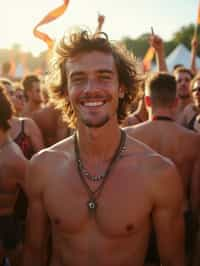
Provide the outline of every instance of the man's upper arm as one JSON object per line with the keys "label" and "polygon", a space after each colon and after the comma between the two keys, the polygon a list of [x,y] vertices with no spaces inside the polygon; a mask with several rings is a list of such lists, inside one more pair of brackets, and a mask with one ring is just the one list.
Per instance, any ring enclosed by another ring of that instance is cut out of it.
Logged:
{"label": "man's upper arm", "polygon": [[199,151],[200,143],[200,136],[198,133],[196,137],[197,141],[192,148],[196,150],[196,155],[195,162],[194,162],[192,174],[190,182],[191,183],[190,186],[191,191],[190,192],[192,209],[195,214],[198,215],[199,215],[200,209],[200,155]]}
{"label": "man's upper arm", "polygon": [[43,248],[46,243],[47,233],[48,217],[44,207],[43,197],[44,181],[44,170],[41,168],[45,168],[45,164],[42,163],[40,157],[42,155],[37,155],[31,160],[29,165],[27,169],[25,188],[27,193],[28,201],[27,229],[26,232],[26,245],[30,245],[34,248]]}
{"label": "man's upper arm", "polygon": [[184,248],[184,222],[183,205],[184,201],[183,188],[183,182],[174,165],[166,162],[162,167],[161,165],[157,178],[157,183],[154,188],[155,202],[153,213],[153,220],[158,246],[159,253],[162,265],[184,265],[185,261]]}
{"label": "man's upper arm", "polygon": [[42,134],[39,128],[35,122],[34,120],[30,119],[28,120],[27,121],[29,126],[29,130],[28,130],[30,138],[34,148],[34,151],[37,152],[44,148],[44,142]]}
{"label": "man's upper arm", "polygon": [[26,171],[28,167],[28,163],[29,161],[22,155],[15,158],[14,163],[15,163],[14,170],[16,174],[15,177],[16,175],[16,181],[21,188],[24,192],[25,193],[26,193],[25,182]]}

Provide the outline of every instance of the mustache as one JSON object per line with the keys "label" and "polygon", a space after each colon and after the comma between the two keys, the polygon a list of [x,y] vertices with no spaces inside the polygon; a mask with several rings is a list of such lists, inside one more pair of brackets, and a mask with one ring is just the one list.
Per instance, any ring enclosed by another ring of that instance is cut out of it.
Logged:
{"label": "mustache", "polygon": [[96,94],[92,94],[94,95],[84,95],[80,97],[81,102],[82,101],[93,100],[95,99],[96,100],[103,100],[101,101],[110,100],[112,98],[111,95],[105,95],[107,96]]}

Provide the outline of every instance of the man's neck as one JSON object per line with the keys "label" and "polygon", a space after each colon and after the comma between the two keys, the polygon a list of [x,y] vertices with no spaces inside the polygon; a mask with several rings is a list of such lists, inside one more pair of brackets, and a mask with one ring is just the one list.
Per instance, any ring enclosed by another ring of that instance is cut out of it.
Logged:
{"label": "man's neck", "polygon": [[31,113],[36,111],[40,109],[41,105],[37,103],[32,102],[28,101],[30,102],[27,102],[25,109],[25,111]]}
{"label": "man's neck", "polygon": [[188,104],[192,102],[192,100],[190,96],[186,97],[180,97],[179,95],[178,100],[178,108],[182,109],[183,108],[188,105]]}
{"label": "man's neck", "polygon": [[80,127],[77,132],[78,136],[78,143],[82,156],[89,158],[92,160],[96,158],[98,158],[104,160],[108,160],[112,157],[113,153],[118,145],[120,141],[121,134],[120,129],[118,125],[114,126],[116,127],[105,126],[101,128],[96,128]]}
{"label": "man's neck", "polygon": [[172,119],[174,118],[173,115],[172,111],[168,109],[158,109],[160,110],[153,111],[150,113],[149,114],[149,120],[152,120],[156,117],[166,117]]}

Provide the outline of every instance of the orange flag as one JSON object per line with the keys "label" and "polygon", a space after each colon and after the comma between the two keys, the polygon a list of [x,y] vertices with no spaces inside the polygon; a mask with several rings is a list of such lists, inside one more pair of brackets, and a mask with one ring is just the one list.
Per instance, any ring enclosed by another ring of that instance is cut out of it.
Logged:
{"label": "orange flag", "polygon": [[155,51],[155,50],[152,46],[150,47],[149,47],[145,55],[143,60],[143,64],[144,70],[145,72],[150,70],[151,66],[151,63],[153,59]]}
{"label": "orange flag", "polygon": [[62,5],[49,12],[34,28],[33,32],[36,37],[42,40],[47,44],[49,49],[51,49],[53,45],[53,39],[48,36],[47,34],[40,31],[38,31],[38,27],[42,25],[46,24],[56,19],[62,15],[63,15],[68,6],[69,2],[69,0],[62,0],[65,2]]}
{"label": "orange flag", "polygon": [[197,18],[195,27],[194,31],[194,35],[193,38],[196,39],[197,39],[199,24],[200,26],[200,0],[199,0],[198,7]]}
{"label": "orange flag", "polygon": [[199,0],[198,8],[197,19],[197,23],[196,21],[197,25],[200,25],[200,2]]}
{"label": "orange flag", "polygon": [[16,68],[16,64],[14,56],[14,52],[12,50],[10,53],[10,60],[9,60],[11,68],[10,66],[10,69],[9,74],[11,78],[14,78],[15,76]]}

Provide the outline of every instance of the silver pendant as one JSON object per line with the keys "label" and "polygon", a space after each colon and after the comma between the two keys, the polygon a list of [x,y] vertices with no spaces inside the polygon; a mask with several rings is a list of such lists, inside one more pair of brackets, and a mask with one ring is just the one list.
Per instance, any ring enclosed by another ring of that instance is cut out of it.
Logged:
{"label": "silver pendant", "polygon": [[97,202],[96,204],[95,200],[92,200],[92,199],[88,201],[87,206],[88,204],[88,209],[92,211],[95,211],[97,207]]}

